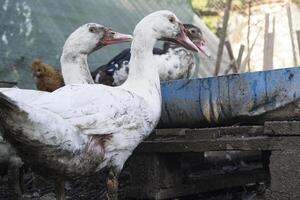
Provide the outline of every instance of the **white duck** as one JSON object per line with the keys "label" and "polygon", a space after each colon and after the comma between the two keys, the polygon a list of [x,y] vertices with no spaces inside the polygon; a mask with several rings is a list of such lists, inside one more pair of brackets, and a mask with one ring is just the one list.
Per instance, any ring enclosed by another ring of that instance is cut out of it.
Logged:
{"label": "white duck", "polygon": [[[134,38],[132,44],[132,56],[130,62],[130,71],[128,79],[121,87],[111,87],[102,85],[86,84],[68,85],[44,96],[35,101],[27,103],[10,98],[4,94],[0,93],[0,125],[5,131],[5,136],[18,150],[23,160],[29,163],[36,172],[59,180],[93,173],[106,167],[110,169],[107,184],[109,191],[109,198],[117,199],[117,176],[121,171],[125,162],[139,143],[152,132],[159,120],[161,111],[161,96],[159,76],[157,67],[152,62],[152,50],[157,39],[164,38],[172,38],[187,48],[197,51],[197,47],[185,35],[183,25],[171,11],[157,11],[147,16],[138,23],[134,31]],[[81,78],[85,81],[88,76],[85,72]]]}
{"label": "white duck", "polygon": [[[93,83],[89,81],[89,74],[87,60],[87,56],[91,53],[107,45],[113,44],[121,42],[131,41],[132,36],[115,32],[111,30],[111,29],[101,25],[93,23],[89,23],[84,25],[83,25],[77,29],[70,35],[65,44],[62,55],[61,60],[62,60],[61,64],[63,71],[63,75],[65,79],[65,83],[70,85],[73,81],[78,79],[82,83]],[[30,103],[39,98],[43,96],[48,94],[48,92],[39,91],[33,90],[27,90],[16,88],[0,88],[0,92],[1,92],[15,101],[25,103]],[[8,165],[19,165],[23,162],[15,162],[19,160],[14,150],[6,141],[2,139],[2,136],[0,132],[0,147],[1,151],[0,156],[0,163],[2,164],[9,161]],[[18,186],[18,192],[20,187],[17,182],[16,186]],[[75,70],[80,69],[82,70]]]}

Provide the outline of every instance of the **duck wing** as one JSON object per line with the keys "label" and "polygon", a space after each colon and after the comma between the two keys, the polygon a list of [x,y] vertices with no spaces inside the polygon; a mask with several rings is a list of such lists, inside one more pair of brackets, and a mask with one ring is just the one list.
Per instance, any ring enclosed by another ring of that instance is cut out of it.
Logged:
{"label": "duck wing", "polygon": [[[15,147],[24,161],[30,161],[30,165],[37,169],[43,169],[45,172],[45,166],[50,168],[65,169],[72,171],[72,166],[76,166],[83,158],[80,153],[84,151],[85,145],[88,141],[87,137],[82,136],[77,128],[68,123],[62,118],[54,113],[35,107],[24,104],[24,103],[15,101],[2,93],[0,93],[0,127],[4,137]],[[62,173],[68,173],[66,170]],[[67,165],[67,167],[61,167]]]}
{"label": "duck wing", "polygon": [[[112,88],[100,85],[76,85],[71,85],[60,89],[56,92],[48,94],[28,105],[21,102],[14,101],[2,93],[0,93],[0,128],[3,130],[5,138],[17,149],[24,161],[30,162],[30,165],[38,172],[42,173],[48,170],[54,172],[51,176],[55,176],[66,175],[70,177],[79,174],[84,174],[99,170],[103,165],[102,163],[110,159],[105,152],[107,151],[111,152],[120,151],[120,149],[133,149],[140,139],[143,138],[143,133],[148,133],[150,125],[143,121],[150,115],[147,112],[147,107],[142,99],[133,94],[122,89],[109,90]],[[109,150],[105,150],[106,142],[109,142]]]}
{"label": "duck wing", "polygon": [[126,90],[119,88],[114,88],[103,85],[68,85],[44,97],[39,99],[35,102],[33,102],[33,106],[54,113],[71,125],[79,129],[82,134],[88,135],[117,134],[126,131],[143,129],[148,129],[152,124],[150,111],[149,111],[144,99]]}
{"label": "duck wing", "polygon": [[[128,49],[125,49],[120,53],[114,57],[106,64],[101,66],[91,73],[95,83],[98,83],[112,86],[116,86],[120,85],[126,81],[128,76],[129,68],[129,63],[131,55],[130,50],[130,48],[126,48]],[[154,48],[153,50],[153,54],[156,55],[161,55],[167,52],[159,48]]]}
{"label": "duck wing", "polygon": [[[120,53],[114,57],[106,64],[101,66],[91,73],[95,83],[97,83],[109,85],[116,85],[116,83],[122,82],[122,83],[127,79],[128,71],[128,65],[130,58],[131,54],[130,53],[130,48],[127,48]],[[121,78],[119,77],[122,73],[123,76]],[[114,80],[117,79],[119,80]]]}
{"label": "duck wing", "polygon": [[9,97],[13,100],[18,102],[29,103],[43,96],[44,95],[48,94],[49,92],[33,90],[24,89],[14,88],[0,88],[0,92],[4,94],[4,95]]}

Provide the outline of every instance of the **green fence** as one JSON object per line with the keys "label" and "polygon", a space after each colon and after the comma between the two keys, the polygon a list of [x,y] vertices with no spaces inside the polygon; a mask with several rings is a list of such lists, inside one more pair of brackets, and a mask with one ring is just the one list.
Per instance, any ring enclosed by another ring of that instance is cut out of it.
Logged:
{"label": "green fence", "polygon": [[[17,81],[20,88],[34,88],[31,72],[30,63],[33,58],[40,58],[53,66],[60,67],[59,60],[64,42],[69,33],[71,32],[83,23],[94,22],[112,27],[114,30],[125,33],[132,33],[136,23],[144,16],[151,12],[156,10],[167,9],[173,11],[181,19],[186,22],[191,22],[194,14],[187,0],[1,0],[0,11],[0,80],[13,81]],[[106,62],[124,48],[129,46],[129,44],[124,44],[107,47],[89,57],[89,66],[93,69]]]}

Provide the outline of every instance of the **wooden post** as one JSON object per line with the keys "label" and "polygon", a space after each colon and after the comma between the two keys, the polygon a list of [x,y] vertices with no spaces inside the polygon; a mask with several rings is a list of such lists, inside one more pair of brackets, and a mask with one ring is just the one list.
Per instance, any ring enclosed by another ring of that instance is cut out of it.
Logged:
{"label": "wooden post", "polygon": [[[251,1],[252,0],[248,1],[248,20],[247,24],[248,22],[247,38],[247,51],[249,55],[250,49],[250,38],[251,22],[251,8],[252,6]],[[248,68],[248,71],[250,71],[250,67],[251,59],[249,56],[247,63],[248,65],[247,64]]]}
{"label": "wooden post", "polygon": [[269,52],[268,56],[269,64],[270,68],[272,69],[274,65],[273,64],[274,47],[275,31],[275,17],[273,17],[273,22],[272,33],[269,33],[268,38],[268,43],[269,49],[268,53]]}
{"label": "wooden post", "polygon": [[299,55],[300,55],[300,30],[297,30],[296,32],[297,36],[298,48],[298,49],[299,53],[298,51]]}
{"label": "wooden post", "polygon": [[267,13],[266,18],[265,35],[264,47],[263,68],[264,70],[268,70],[273,68],[273,57],[274,47],[275,29],[275,19],[273,16],[273,25],[272,32],[270,33],[268,32],[269,28],[269,16]]}
{"label": "wooden post", "polygon": [[242,58],[245,47],[245,45],[241,45],[239,51],[237,60],[238,70],[239,71],[240,70]]}
{"label": "wooden post", "polygon": [[217,76],[220,70],[222,59],[224,44],[225,42],[228,23],[230,13],[231,3],[232,5],[232,0],[227,0],[225,7],[223,22],[222,30],[221,33],[220,40],[218,48],[217,58],[215,70],[214,75]]}
{"label": "wooden post", "polygon": [[274,41],[274,34],[272,33],[268,33],[268,42],[267,47],[269,50],[267,52],[267,56],[266,69],[272,69],[273,67],[273,57]]}
{"label": "wooden post", "polygon": [[236,60],[235,60],[231,45],[229,41],[227,41],[229,40],[225,41],[225,45],[227,49],[229,55],[230,61],[231,59],[231,64],[229,70],[232,69],[233,69],[233,72],[236,73],[238,72],[238,66]]}
{"label": "wooden post", "polygon": [[269,14],[265,14],[265,23],[264,38],[264,42],[263,57],[263,70],[266,70],[268,66],[267,60],[268,54],[268,40],[269,36],[268,38],[269,28]]}
{"label": "wooden post", "polygon": [[288,2],[287,7],[287,11],[288,21],[289,25],[290,35],[292,46],[293,58],[295,67],[297,64],[297,58],[296,56],[295,47],[293,35],[293,27],[292,18],[290,5]]}

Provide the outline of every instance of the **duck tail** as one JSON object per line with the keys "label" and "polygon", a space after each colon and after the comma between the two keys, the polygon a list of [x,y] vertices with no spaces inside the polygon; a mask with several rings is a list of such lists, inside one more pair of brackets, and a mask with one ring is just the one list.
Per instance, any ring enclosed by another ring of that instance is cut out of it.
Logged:
{"label": "duck tail", "polygon": [[31,122],[29,118],[29,113],[24,109],[25,105],[19,103],[8,96],[4,93],[0,92],[0,129],[1,133],[6,140],[19,151],[19,150],[23,151],[25,148],[25,151],[30,148],[29,144],[34,145],[32,137],[33,137],[32,128],[33,124]]}
{"label": "duck tail", "polygon": [[0,125],[2,128],[8,126],[6,125],[11,125],[16,126],[18,121],[23,121],[23,119],[27,118],[28,114],[22,109],[20,107],[16,102],[6,95],[4,93],[0,92]]}
{"label": "duck tail", "polygon": [[1,92],[0,93],[0,111],[1,115],[6,114],[4,113],[11,112],[20,111],[20,110],[17,104],[11,99],[7,96]]}

